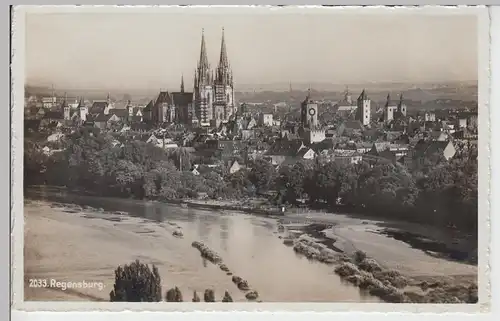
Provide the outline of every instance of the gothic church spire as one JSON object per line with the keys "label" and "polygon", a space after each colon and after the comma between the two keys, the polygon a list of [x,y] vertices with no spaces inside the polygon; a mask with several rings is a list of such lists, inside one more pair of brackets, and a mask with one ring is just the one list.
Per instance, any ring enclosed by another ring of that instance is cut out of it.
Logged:
{"label": "gothic church spire", "polygon": [[231,72],[227,55],[226,45],[225,41],[224,28],[222,28],[222,32],[221,47],[219,63],[217,69],[216,75],[216,79],[215,79],[218,83],[225,84],[231,84],[232,82]]}
{"label": "gothic church spire", "polygon": [[225,68],[229,68],[229,65],[227,55],[225,40],[224,33],[224,28],[222,28],[222,33],[221,48],[219,64],[219,67]]}
{"label": "gothic church spire", "polygon": [[210,81],[210,67],[208,61],[204,33],[204,29],[202,29],[201,49],[200,50],[200,59],[198,63],[198,68],[197,73],[198,78],[197,80],[202,84],[208,84]]}
{"label": "gothic church spire", "polygon": [[202,29],[202,30],[201,49],[200,50],[199,69],[208,68],[208,59],[206,50],[206,46],[204,34],[204,29]]}

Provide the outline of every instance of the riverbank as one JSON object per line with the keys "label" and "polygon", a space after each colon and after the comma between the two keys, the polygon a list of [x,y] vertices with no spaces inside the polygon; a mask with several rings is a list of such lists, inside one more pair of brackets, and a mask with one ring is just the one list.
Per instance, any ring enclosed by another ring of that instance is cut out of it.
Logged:
{"label": "riverbank", "polygon": [[[328,216],[314,215],[299,215],[281,219],[282,226],[280,236],[285,239],[284,243],[290,246],[297,252],[313,260],[332,265],[337,273],[349,282],[357,285],[366,291],[366,287],[375,287],[369,291],[389,302],[424,302],[443,303],[474,302],[474,296],[477,301],[477,265],[463,261],[444,259],[446,253],[432,252],[422,246],[426,243],[430,249],[449,252],[445,244],[428,237],[438,235],[437,231],[431,228],[408,223],[363,221],[344,215],[337,215],[335,220]],[[387,234],[386,225],[390,225],[394,233],[411,233],[414,237],[410,240],[393,238]],[[413,238],[418,238],[421,242],[415,242]]]}
{"label": "riverbank", "polygon": [[[236,211],[255,215],[274,216],[282,216],[283,213],[279,207],[269,204],[268,200],[264,198],[247,198],[244,200],[224,200],[202,199],[177,199],[151,200],[145,199],[144,201],[156,202],[168,204],[179,205],[183,207],[188,207],[208,210],[229,211]],[[31,194],[38,193],[51,194],[63,194],[65,193],[77,195],[82,195],[92,197],[104,197],[90,191],[78,189],[69,189],[65,187],[40,185],[42,186],[30,186],[27,192]],[[127,198],[117,198],[120,199],[127,200]]]}
{"label": "riverbank", "polygon": [[[79,289],[75,291],[65,291],[61,289],[29,288],[29,282],[25,284],[25,300],[71,300],[96,300],[107,301],[114,282],[114,268],[138,259],[145,264],[154,264],[158,267],[162,282],[163,291],[176,286],[185,294],[213,289],[217,299],[221,298],[225,291],[229,291],[235,302],[248,302],[247,293],[240,291],[230,276],[218,266],[207,262],[192,245],[192,241],[201,241],[221,256],[234,275],[243,277],[258,293],[259,299],[265,302],[380,302],[377,298],[359,292],[356,287],[343,283],[330,267],[308,261],[289,250],[273,232],[277,227],[274,219],[237,213],[207,211],[151,202],[125,201],[80,196],[77,203],[62,198],[52,201],[25,201],[25,279],[54,279],[58,281],[73,281],[103,282],[103,289]],[[180,229],[184,237],[175,237],[173,232]],[[291,285],[301,291],[290,291]]]}
{"label": "riverbank", "polygon": [[207,200],[185,199],[180,200],[166,200],[162,202],[173,204],[179,204],[183,206],[202,209],[216,210],[244,212],[245,213],[257,215],[276,216],[281,216],[285,214],[277,207],[268,205],[265,199],[250,199],[244,202],[240,201],[222,200]]}

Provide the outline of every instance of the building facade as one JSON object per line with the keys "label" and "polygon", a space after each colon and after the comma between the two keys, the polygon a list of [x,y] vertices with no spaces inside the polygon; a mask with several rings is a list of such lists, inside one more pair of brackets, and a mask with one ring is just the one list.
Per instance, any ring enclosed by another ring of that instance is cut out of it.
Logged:
{"label": "building facade", "polygon": [[384,115],[383,120],[386,122],[391,122],[389,121],[405,118],[407,113],[407,106],[404,104],[403,99],[403,95],[401,92],[399,101],[397,105],[392,105],[391,102],[390,94],[388,94],[384,110]]}
{"label": "building facade", "polygon": [[319,108],[318,107],[318,103],[313,100],[309,91],[308,95],[301,105],[301,122],[300,135],[306,143],[311,144],[323,141],[326,137],[326,133],[324,129],[320,126],[318,119]]}
{"label": "building facade", "polygon": [[356,120],[358,120],[365,126],[369,126],[371,122],[371,102],[368,98],[365,91],[364,89],[358,98],[357,101]]}
{"label": "building facade", "polygon": [[200,56],[194,77],[193,96],[194,114],[193,112],[192,123],[205,127],[210,126],[217,127],[222,123],[227,123],[237,112],[237,107],[235,103],[233,75],[228,59],[224,35],[224,29],[222,35],[220,55],[218,65],[214,72],[211,68],[208,62],[204,33],[202,33]]}

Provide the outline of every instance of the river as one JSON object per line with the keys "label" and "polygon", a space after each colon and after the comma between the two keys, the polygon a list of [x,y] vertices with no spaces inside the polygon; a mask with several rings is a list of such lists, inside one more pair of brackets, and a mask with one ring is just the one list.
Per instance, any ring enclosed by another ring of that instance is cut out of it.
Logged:
{"label": "river", "polygon": [[[247,280],[251,288],[258,291],[260,300],[267,302],[380,302],[377,298],[364,294],[356,287],[342,281],[334,272],[334,267],[317,262],[312,262],[297,254],[277,236],[277,220],[240,213],[206,211],[161,203],[49,193],[30,191],[25,202],[25,274],[31,278],[49,278],[61,281],[86,281],[104,282],[105,290],[87,289],[63,293],[57,290],[25,289],[25,300],[83,300],[88,299],[107,300],[114,281],[114,269],[135,259],[158,266],[161,275],[163,292],[174,286],[180,287],[185,300],[190,300],[195,289],[200,296],[206,288],[214,289],[217,301],[221,299],[225,290],[229,291],[235,301],[246,301],[244,294],[231,282],[231,277],[211,263],[201,258],[200,253],[190,245],[194,241],[201,241],[219,254],[233,273]],[[180,228],[184,238],[173,237],[172,232]]]}
{"label": "river", "polygon": [[[214,289],[217,301],[228,291],[235,301],[246,301],[245,294],[236,287],[229,275],[201,257],[199,252],[191,245],[193,241],[200,241],[219,254],[232,273],[248,281],[251,288],[258,291],[260,300],[267,302],[381,302],[377,298],[370,296],[340,279],[334,272],[334,266],[308,260],[283,244],[283,238],[289,233],[308,224],[320,222],[332,226],[324,232],[327,237],[336,239],[335,246],[352,255],[354,250],[362,250],[386,268],[396,270],[404,275],[416,278],[431,278],[461,280],[477,278],[477,266],[447,259],[429,251],[431,242],[445,238],[442,230],[410,223],[377,221],[347,215],[318,213],[290,214],[280,218],[271,218],[230,211],[218,211],[187,208],[171,204],[123,199],[83,196],[40,189],[28,191],[25,198],[25,278],[50,279],[61,281],[92,281],[104,283],[104,290],[93,288],[74,291],[63,291],[56,289],[41,289],[25,287],[25,300],[107,300],[114,283],[114,268],[138,259],[144,263],[156,264],[161,275],[163,292],[175,286],[179,287],[186,301],[190,300],[194,290],[200,295],[207,289]],[[407,241],[398,240],[383,233],[385,228],[395,224],[402,231],[410,231],[427,244],[424,248],[412,245]],[[280,222],[286,227],[285,233],[277,233]],[[172,235],[175,230],[182,231],[183,237],[179,238]]]}

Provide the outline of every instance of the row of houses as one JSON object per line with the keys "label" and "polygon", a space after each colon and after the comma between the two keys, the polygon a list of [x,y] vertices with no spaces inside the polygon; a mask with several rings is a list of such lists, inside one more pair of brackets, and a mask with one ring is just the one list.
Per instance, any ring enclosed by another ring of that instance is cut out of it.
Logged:
{"label": "row of houses", "polygon": [[270,161],[273,165],[278,166],[292,164],[302,160],[313,160],[318,158],[324,161],[333,161],[345,164],[355,164],[365,160],[371,162],[389,162],[394,163],[398,162],[407,165],[414,161],[427,158],[437,154],[447,160],[451,159],[455,155],[457,151],[452,141],[420,140],[413,148],[408,144],[397,144],[386,142],[365,143],[335,144],[331,141],[325,141],[308,145],[299,139],[289,140],[286,138],[276,141],[263,155],[264,158]]}

